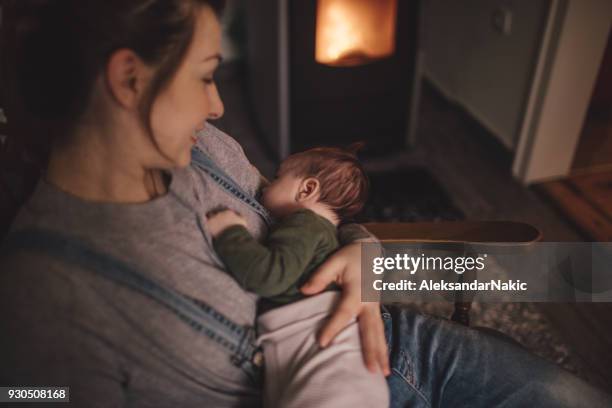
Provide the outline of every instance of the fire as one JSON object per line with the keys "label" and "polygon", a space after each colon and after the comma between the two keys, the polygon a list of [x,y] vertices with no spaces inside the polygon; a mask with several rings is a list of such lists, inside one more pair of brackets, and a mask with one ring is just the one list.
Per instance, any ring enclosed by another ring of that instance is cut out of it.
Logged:
{"label": "fire", "polygon": [[397,6],[397,0],[318,0],[317,9],[316,44],[315,58],[317,62],[332,65],[359,65],[375,59],[384,58],[393,54],[395,50],[395,30]]}

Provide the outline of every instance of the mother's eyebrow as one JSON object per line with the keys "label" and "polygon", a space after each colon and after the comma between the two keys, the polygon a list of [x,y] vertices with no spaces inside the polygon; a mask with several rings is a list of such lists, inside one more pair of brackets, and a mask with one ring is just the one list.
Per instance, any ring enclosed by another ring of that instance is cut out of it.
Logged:
{"label": "mother's eyebrow", "polygon": [[217,60],[219,63],[222,62],[223,58],[222,55],[217,53],[218,54],[211,55],[203,59],[202,62],[208,61],[210,60],[217,59]]}

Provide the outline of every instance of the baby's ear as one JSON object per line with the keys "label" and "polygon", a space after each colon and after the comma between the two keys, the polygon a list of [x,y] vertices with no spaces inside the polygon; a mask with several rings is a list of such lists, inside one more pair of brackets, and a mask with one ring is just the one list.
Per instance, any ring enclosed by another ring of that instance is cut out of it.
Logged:
{"label": "baby's ear", "polygon": [[320,184],[319,180],[314,177],[308,177],[301,181],[297,197],[296,196],[296,201],[301,201],[318,200],[320,193]]}

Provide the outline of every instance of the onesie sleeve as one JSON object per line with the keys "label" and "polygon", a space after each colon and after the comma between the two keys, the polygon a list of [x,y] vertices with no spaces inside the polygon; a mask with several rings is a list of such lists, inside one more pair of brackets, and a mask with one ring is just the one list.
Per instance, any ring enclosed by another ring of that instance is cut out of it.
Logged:
{"label": "onesie sleeve", "polygon": [[223,261],[230,274],[247,290],[258,294],[263,297],[273,297],[284,293],[291,287],[296,284],[316,253],[321,237],[325,236],[321,223],[311,211],[300,211],[281,220],[270,233],[264,243],[259,242],[242,226],[232,226],[221,233],[213,242],[216,251]]}

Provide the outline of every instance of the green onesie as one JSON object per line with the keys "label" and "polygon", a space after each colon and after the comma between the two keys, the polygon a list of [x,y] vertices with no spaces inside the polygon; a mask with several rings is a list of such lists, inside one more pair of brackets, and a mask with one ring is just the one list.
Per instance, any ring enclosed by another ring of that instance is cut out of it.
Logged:
{"label": "green onesie", "polygon": [[238,225],[227,228],[213,241],[215,249],[225,264],[227,269],[244,289],[258,294],[277,304],[286,304],[304,297],[299,289],[330,254],[338,248],[337,228],[328,220],[307,209],[302,209],[283,218],[272,227],[268,235],[262,243],[253,238],[245,227]]}

